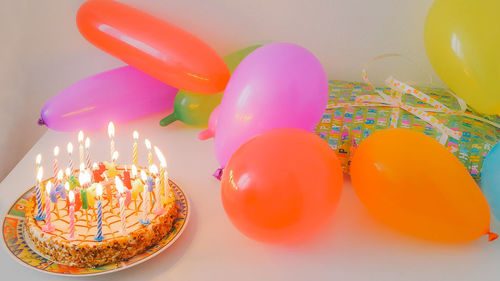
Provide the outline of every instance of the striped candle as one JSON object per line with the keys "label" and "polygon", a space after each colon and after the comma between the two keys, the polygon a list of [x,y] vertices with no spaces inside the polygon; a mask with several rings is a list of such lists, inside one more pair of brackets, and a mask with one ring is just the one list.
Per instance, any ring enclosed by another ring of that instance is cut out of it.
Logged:
{"label": "striped candle", "polygon": [[96,188],[97,206],[97,233],[95,237],[94,236],[94,240],[98,241],[102,241],[104,238],[104,237],[102,233],[102,203],[101,199],[102,193],[102,185],[99,183],[98,183]]}
{"label": "striped candle", "polygon": [[115,128],[113,122],[109,122],[108,127],[108,135],[110,139],[110,154],[111,158],[112,158],[115,151],[115,144],[114,140],[115,132]]}
{"label": "striped candle", "polygon": [[74,166],[72,158],[73,146],[71,142],[70,141],[67,145],[67,150],[69,157],[69,166],[71,174],[73,174],[74,170]]}
{"label": "striped candle", "polygon": [[36,220],[40,221],[45,219],[45,215],[43,213],[42,199],[41,184],[41,180],[43,176],[43,167],[39,167],[38,169],[37,176],[36,187],[35,189],[36,195],[37,213],[35,217]]}
{"label": "striped candle", "polygon": [[[148,196],[148,188],[144,187],[142,197],[143,197],[142,210],[142,218],[140,219],[140,223],[144,225],[148,225],[150,222],[148,216],[149,203]],[[142,171],[141,169],[141,175],[143,182],[147,183],[147,176],[143,169]]]}
{"label": "striped candle", "polygon": [[138,160],[138,141],[139,135],[137,131],[134,131],[133,134],[134,143],[133,146],[133,165],[137,166]]}
{"label": "striped candle", "polygon": [[83,131],[79,131],[78,135],[79,151],[79,155],[80,165],[85,163],[84,158],[84,136]]}
{"label": "striped candle", "polygon": [[86,159],[86,165],[87,169],[91,169],[92,168],[90,156],[90,149],[89,151],[90,143],[90,139],[88,136],[85,141],[85,145]]}
{"label": "striped candle", "polygon": [[146,147],[148,150],[148,167],[150,167],[153,163],[153,156],[151,150],[151,142],[147,139],[145,139],[145,143]]}
{"label": "striped candle", "polygon": [[[74,222],[75,224],[74,216],[75,218],[74,211],[75,208],[74,203],[75,197],[73,191],[69,191],[69,196],[68,194],[69,202],[69,239],[74,239]],[[69,190],[69,185],[68,188]]]}
{"label": "striped candle", "polygon": [[50,195],[52,187],[52,183],[53,182],[49,181],[46,186],[46,194],[47,192],[45,203],[45,216],[46,216],[45,220],[45,224],[42,228],[43,231],[46,232],[52,232],[55,228],[55,227],[51,222],[51,214],[50,216],[51,210]]}
{"label": "striped candle", "polygon": [[58,184],[58,179],[57,177],[59,170],[58,159],[57,159],[59,152],[59,148],[57,145],[54,149],[54,153],[53,170],[53,175],[54,179],[57,179],[55,182],[56,187]]}
{"label": "striped candle", "polygon": [[167,201],[168,197],[168,191],[167,186],[169,186],[168,177],[168,175],[166,171],[167,166],[165,158],[163,154],[159,149],[159,148],[155,146],[154,148],[158,159],[159,159],[160,163],[160,186],[163,188],[165,201]]}

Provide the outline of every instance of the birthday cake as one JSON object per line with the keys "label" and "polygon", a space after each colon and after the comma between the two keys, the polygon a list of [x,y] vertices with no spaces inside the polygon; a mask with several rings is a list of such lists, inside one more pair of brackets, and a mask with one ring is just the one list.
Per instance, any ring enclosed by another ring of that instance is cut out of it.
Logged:
{"label": "birthday cake", "polygon": [[150,153],[149,169],[139,169],[134,165],[126,167],[116,165],[115,161],[95,164],[90,168],[81,163],[80,170],[72,171],[68,168],[65,173],[58,171],[56,176],[44,181],[41,180],[43,170],[39,166],[35,194],[28,203],[25,215],[25,231],[40,254],[60,264],[79,267],[94,267],[129,259],[156,244],[169,232],[177,216],[177,207],[175,203],[175,193],[171,188],[165,172],[166,165],[159,149],[159,156],[162,163],[160,172],[152,162]]}

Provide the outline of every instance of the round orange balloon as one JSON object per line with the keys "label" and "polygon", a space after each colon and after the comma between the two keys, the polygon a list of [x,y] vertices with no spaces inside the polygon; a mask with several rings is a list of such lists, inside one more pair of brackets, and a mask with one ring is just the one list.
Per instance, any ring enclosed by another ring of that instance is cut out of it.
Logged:
{"label": "round orange balloon", "polygon": [[281,242],[296,242],[307,238],[317,232],[332,215],[338,203],[341,192],[343,179],[342,170],[336,155],[326,142],[312,133],[300,129],[282,128],[272,130],[257,136],[244,144],[233,154],[226,167],[222,179],[222,202],[228,216],[237,229],[247,236],[256,240],[272,243]]}
{"label": "round orange balloon", "polygon": [[421,133],[405,129],[389,129],[374,133],[360,144],[352,160],[351,171],[352,184],[357,195],[366,207],[377,219],[398,230],[414,236],[437,241],[460,242],[473,240],[489,233],[490,219],[490,211],[486,200],[478,186],[458,159],[442,145],[435,140]]}
{"label": "round orange balloon", "polygon": [[224,90],[230,76],[229,71],[224,61],[210,46],[191,34],[173,25],[140,11],[116,1],[106,0],[91,0],[84,3],[79,9],[77,15],[77,25],[82,35],[90,42],[99,48],[115,56],[130,65],[178,89],[200,93],[213,94]]}

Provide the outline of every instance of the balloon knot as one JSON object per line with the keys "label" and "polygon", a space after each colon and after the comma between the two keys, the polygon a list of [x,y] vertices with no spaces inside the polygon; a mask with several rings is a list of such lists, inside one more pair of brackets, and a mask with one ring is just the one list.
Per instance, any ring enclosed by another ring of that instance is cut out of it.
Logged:
{"label": "balloon knot", "polygon": [[43,126],[46,125],[46,124],[42,118],[39,118],[37,123],[38,123],[39,126]]}
{"label": "balloon knot", "polygon": [[223,170],[224,169],[220,168],[218,169],[214,172],[213,176],[220,181],[223,174]]}
{"label": "balloon knot", "polygon": [[498,234],[491,232],[486,233],[488,234],[488,241],[491,242],[497,239],[499,236]]}

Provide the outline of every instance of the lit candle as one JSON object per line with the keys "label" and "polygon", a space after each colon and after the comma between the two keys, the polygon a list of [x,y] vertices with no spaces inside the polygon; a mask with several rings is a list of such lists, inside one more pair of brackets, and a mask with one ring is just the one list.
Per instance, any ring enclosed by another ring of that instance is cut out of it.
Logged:
{"label": "lit candle", "polygon": [[137,178],[138,173],[136,165],[132,165],[132,170],[131,168],[132,172],[132,178],[135,179]]}
{"label": "lit candle", "polygon": [[97,163],[93,163],[92,169],[93,177],[93,181],[96,182],[100,182],[104,180],[104,178],[102,176],[102,172]]}
{"label": "lit candle", "polygon": [[136,165],[137,167],[138,157],[138,142],[139,134],[136,130],[135,132],[134,130],[133,135],[134,142],[133,147],[133,165]]}
{"label": "lit candle", "polygon": [[158,170],[157,166],[153,164],[150,169],[151,172],[153,176],[153,178],[156,177],[156,181],[154,191],[155,189],[155,198],[156,196],[155,206],[153,210],[153,213],[160,215],[164,213],[165,211],[166,210],[162,207],[161,198],[161,192],[160,179],[157,177],[156,176],[158,172]]}
{"label": "lit candle", "polygon": [[89,223],[88,214],[88,207],[89,209],[87,194],[87,189],[90,183],[90,174],[85,170],[83,166],[85,164],[81,163],[81,168],[79,176],[79,181],[82,188],[80,190],[80,198],[82,203],[82,207],[81,208],[85,210],[87,224]]}
{"label": "lit candle", "polygon": [[58,184],[56,188],[56,194],[59,194],[62,199],[66,199],[66,192],[64,188],[63,181],[63,171],[61,170],[59,170],[57,176],[57,180]]}
{"label": "lit candle", "polygon": [[153,156],[151,150],[152,146],[151,148],[151,142],[147,139],[145,139],[145,143],[146,147],[148,150],[148,167],[152,165],[153,163]]}
{"label": "lit candle", "polygon": [[115,151],[115,144],[114,140],[115,132],[115,128],[113,122],[109,122],[108,127],[108,135],[110,139],[110,154],[111,158],[112,158]]}
{"label": "lit candle", "polygon": [[[74,203],[75,198],[74,193],[73,191],[69,191],[69,196],[68,194],[69,202],[69,232],[68,239],[70,240],[74,239],[74,228],[75,218],[74,212],[75,208]],[[67,186],[69,190],[69,183]]]}
{"label": "lit candle", "polygon": [[43,213],[42,199],[41,182],[43,175],[43,167],[39,167],[38,170],[37,175],[36,186],[35,191],[36,195],[37,213],[35,217],[36,220],[40,221],[45,219],[45,215]]}
{"label": "lit candle", "polygon": [[71,142],[70,141],[67,145],[67,150],[69,157],[69,162],[70,174],[72,174],[74,170],[74,167],[72,158],[73,146]]}
{"label": "lit candle", "polygon": [[51,222],[51,214],[50,216],[51,208],[51,204],[50,195],[52,187],[52,183],[53,182],[49,181],[46,186],[47,199],[45,201],[45,216],[46,216],[45,220],[45,224],[42,228],[43,231],[46,232],[52,232],[55,228],[53,224]]}
{"label": "lit candle", "polygon": [[163,189],[164,193],[165,202],[167,201],[170,189],[170,187],[168,177],[168,173],[166,172],[167,164],[165,158],[163,154],[159,149],[159,148],[155,146],[154,148],[157,156],[160,162],[160,184]]}
{"label": "lit candle", "polygon": [[112,163],[115,164],[119,156],[119,155],[118,151],[114,151],[113,155],[112,156]]}
{"label": "lit candle", "polygon": [[71,176],[71,171],[69,167],[68,166],[65,170],[65,176],[68,180]]}
{"label": "lit candle", "polygon": [[115,186],[118,192],[119,196],[119,202],[121,226],[121,232],[124,236],[126,233],[126,226],[125,207],[125,197],[123,193],[125,190],[122,182],[118,176],[116,176],[115,179]]}
{"label": "lit candle", "polygon": [[[140,223],[144,225],[148,225],[150,222],[148,216],[149,203],[148,196],[148,192],[147,188],[144,188],[143,191],[143,195],[142,214],[142,218],[140,219]],[[142,171],[141,169],[141,175],[143,182],[146,182],[147,180],[147,176],[143,169]]]}
{"label": "lit candle", "polygon": [[97,233],[95,237],[94,236],[94,240],[99,242],[103,240],[105,238],[104,237],[102,233],[102,203],[101,199],[102,195],[102,186],[99,182],[96,187],[97,207]]}
{"label": "lit candle", "polygon": [[38,154],[36,157],[36,174],[38,174],[38,170],[40,167],[42,158],[41,154]]}
{"label": "lit candle", "polygon": [[[59,169],[58,160],[57,158],[59,154],[59,147],[58,146],[54,147],[53,153],[54,155],[53,168],[53,177],[56,178],[58,174]],[[59,180],[58,178],[55,182],[56,187],[58,184],[58,180]]]}
{"label": "lit candle", "polygon": [[90,145],[90,139],[88,136],[85,141],[85,145],[86,159],[86,166],[89,170],[92,166],[91,167],[90,151],[89,149]]}
{"label": "lit candle", "polygon": [[79,155],[80,165],[84,163],[84,136],[83,131],[79,131],[78,135],[79,151]]}

